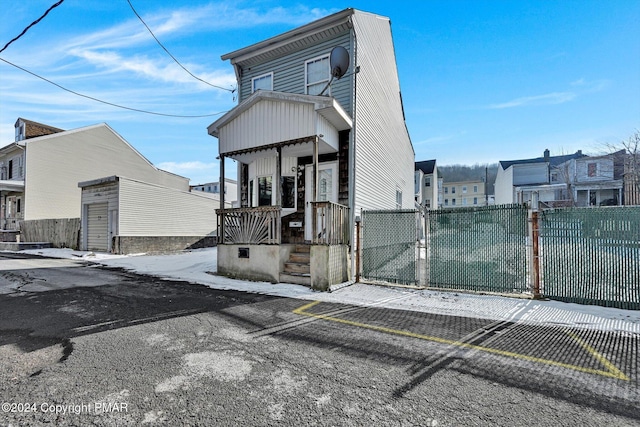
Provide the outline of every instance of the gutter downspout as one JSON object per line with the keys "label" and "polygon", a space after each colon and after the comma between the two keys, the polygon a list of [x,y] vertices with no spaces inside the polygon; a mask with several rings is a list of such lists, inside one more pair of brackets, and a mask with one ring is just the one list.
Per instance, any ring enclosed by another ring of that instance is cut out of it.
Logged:
{"label": "gutter downspout", "polygon": [[[350,241],[351,275],[351,280],[354,280],[360,274],[354,270],[360,267],[360,263],[356,263],[355,257],[357,253],[359,257],[360,251],[356,252],[353,238],[355,223],[356,212],[355,205],[355,195],[356,141],[357,93],[357,79],[358,73],[353,73],[352,119],[352,129],[350,133],[348,166],[349,174],[348,184],[350,213],[349,218],[349,230],[351,230]],[[357,37],[354,23],[353,22],[353,15],[351,15],[348,22],[353,36],[352,43],[353,61],[352,65],[354,72],[357,66]]]}

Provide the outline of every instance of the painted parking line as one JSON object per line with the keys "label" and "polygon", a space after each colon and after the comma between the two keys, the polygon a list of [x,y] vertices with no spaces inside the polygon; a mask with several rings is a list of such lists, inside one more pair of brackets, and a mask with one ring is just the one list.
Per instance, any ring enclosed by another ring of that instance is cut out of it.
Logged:
{"label": "painted parking line", "polygon": [[320,303],[320,301],[313,301],[292,311],[296,314],[376,331],[419,339],[458,347],[477,350],[489,353],[547,365],[571,369],[576,371],[618,379],[626,381],[630,381],[629,377],[596,350],[585,342],[578,336],[566,330],[566,334],[570,337],[581,347],[605,367],[604,370],[595,369],[527,355],[458,341],[434,336],[425,335],[403,330],[389,328],[382,326],[372,325],[322,314],[312,313],[305,311]]}

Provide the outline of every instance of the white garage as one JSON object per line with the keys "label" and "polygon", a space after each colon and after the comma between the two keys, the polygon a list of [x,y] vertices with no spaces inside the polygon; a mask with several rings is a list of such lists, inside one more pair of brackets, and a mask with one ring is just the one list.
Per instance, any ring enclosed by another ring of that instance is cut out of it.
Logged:
{"label": "white garage", "polygon": [[104,178],[79,183],[82,193],[81,199],[82,207],[80,249],[87,250],[122,254],[144,252],[164,252],[216,245],[217,212],[219,201],[201,193],[180,190],[118,176],[111,176]]}

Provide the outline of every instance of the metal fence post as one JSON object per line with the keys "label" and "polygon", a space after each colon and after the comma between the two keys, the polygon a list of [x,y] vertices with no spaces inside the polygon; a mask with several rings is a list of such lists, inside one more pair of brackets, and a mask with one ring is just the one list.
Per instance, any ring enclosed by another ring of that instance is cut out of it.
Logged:
{"label": "metal fence post", "polygon": [[540,288],[540,275],[539,252],[539,213],[536,209],[531,212],[532,230],[532,283],[533,299],[541,299]]}
{"label": "metal fence post", "polygon": [[360,282],[360,266],[361,244],[360,236],[361,234],[361,216],[356,216],[355,220],[356,224],[356,269],[355,282],[358,283]]}

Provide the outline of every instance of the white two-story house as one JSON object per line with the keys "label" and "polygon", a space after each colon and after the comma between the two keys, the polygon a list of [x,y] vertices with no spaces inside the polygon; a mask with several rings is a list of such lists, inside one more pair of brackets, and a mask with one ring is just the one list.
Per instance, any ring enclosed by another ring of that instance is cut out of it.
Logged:
{"label": "white two-story house", "polygon": [[573,206],[615,206],[622,205],[623,197],[623,182],[621,174],[621,166],[616,168],[616,155],[611,155],[592,157],[585,157],[569,160],[553,168],[551,172],[551,182],[565,184],[566,188],[556,192],[556,200],[569,200]]}
{"label": "white two-story house", "polygon": [[434,160],[420,161],[415,163],[415,200],[417,205],[427,209],[436,209],[439,207],[438,198],[438,182],[439,176],[435,158]]}
{"label": "white two-story house", "polygon": [[[233,64],[238,82],[239,105],[207,127],[209,134],[218,138],[221,167],[220,183],[224,181],[224,158],[237,161],[238,209],[222,211],[220,217],[220,244],[218,250],[218,273],[241,278],[306,283],[320,289],[349,279],[353,273],[354,247],[354,224],[362,209],[414,209],[414,152],[406,126],[389,18],[352,9],[347,9],[301,27],[222,56]],[[348,68],[342,78],[333,78],[330,63],[331,53],[335,47],[343,47],[349,55]]]}
{"label": "white two-story house", "polygon": [[575,154],[555,156],[551,156],[548,148],[542,157],[527,159],[504,161],[500,160],[495,182],[495,204],[529,203],[535,193],[540,202],[553,204],[557,200],[558,192],[566,188],[566,180],[562,180],[557,176],[552,175],[552,171],[557,171],[557,166],[570,160],[585,157],[579,149]]}

